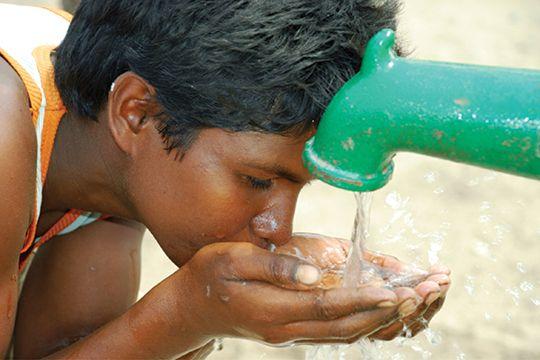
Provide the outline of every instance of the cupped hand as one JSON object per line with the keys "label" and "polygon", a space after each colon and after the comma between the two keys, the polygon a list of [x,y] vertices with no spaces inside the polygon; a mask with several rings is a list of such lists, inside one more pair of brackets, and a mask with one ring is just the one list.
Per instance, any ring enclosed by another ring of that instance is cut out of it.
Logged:
{"label": "cupped hand", "polygon": [[412,287],[396,287],[395,290],[399,297],[408,296],[414,291],[416,295],[416,306],[402,312],[403,317],[398,321],[373,333],[369,337],[373,339],[384,340],[389,340],[401,335],[414,336],[419,332],[428,327],[430,321],[441,308],[444,302],[451,283],[450,278],[450,270],[444,266],[440,265],[432,266],[427,273],[423,273],[391,256],[366,252],[365,259],[374,263],[397,274],[411,274],[404,277],[410,281],[407,285]]}
{"label": "cupped hand", "polygon": [[264,250],[248,243],[216,243],[202,249],[168,281],[175,281],[178,294],[185,293],[177,300],[179,311],[178,317],[183,321],[176,326],[188,327],[202,338],[239,337],[249,338],[272,344],[327,342],[349,342],[353,339],[365,336],[396,321],[399,317],[400,300],[395,292],[388,289],[366,285],[358,288],[344,288],[324,289],[318,288],[321,278],[320,270],[305,260]]}
{"label": "cupped hand", "polygon": [[[400,318],[387,326],[373,332],[369,337],[373,339],[390,340],[398,336],[403,335],[405,326],[409,329],[408,334],[414,335],[425,328],[433,317],[441,308],[450,285],[449,270],[442,266],[433,267],[428,271],[423,271],[402,262],[394,257],[367,251],[363,254],[364,261],[370,264],[379,271],[380,275],[376,277],[371,276],[371,280],[367,285],[379,286],[393,289],[398,299]],[[323,276],[319,286],[326,289],[342,286],[345,266],[350,245],[350,241],[313,234],[295,234],[287,244],[277,249],[278,253],[294,255],[318,266],[322,269]]]}

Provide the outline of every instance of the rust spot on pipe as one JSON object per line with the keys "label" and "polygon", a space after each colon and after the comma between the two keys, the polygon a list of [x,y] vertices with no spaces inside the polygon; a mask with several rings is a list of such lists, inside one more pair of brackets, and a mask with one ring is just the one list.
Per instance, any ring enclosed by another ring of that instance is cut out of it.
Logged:
{"label": "rust spot on pipe", "polygon": [[354,140],[350,137],[347,140],[343,141],[342,140],[342,145],[343,149],[347,151],[351,151],[354,150],[355,144]]}
{"label": "rust spot on pipe", "polygon": [[457,98],[459,99],[455,99],[454,102],[456,105],[463,106],[468,106],[470,103],[469,99],[465,98]]}

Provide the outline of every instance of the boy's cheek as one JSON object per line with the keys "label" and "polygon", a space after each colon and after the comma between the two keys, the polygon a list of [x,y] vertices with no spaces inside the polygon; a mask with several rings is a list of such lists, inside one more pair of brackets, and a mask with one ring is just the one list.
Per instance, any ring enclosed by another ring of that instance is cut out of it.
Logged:
{"label": "boy's cheek", "polygon": [[180,266],[192,257],[198,250],[207,245],[217,242],[227,242],[250,241],[250,234],[249,225],[254,214],[246,203],[230,196],[222,196],[223,192],[214,192],[207,188],[205,195],[191,197],[175,207],[175,211],[164,213],[155,225],[154,230],[150,229],[169,258]]}

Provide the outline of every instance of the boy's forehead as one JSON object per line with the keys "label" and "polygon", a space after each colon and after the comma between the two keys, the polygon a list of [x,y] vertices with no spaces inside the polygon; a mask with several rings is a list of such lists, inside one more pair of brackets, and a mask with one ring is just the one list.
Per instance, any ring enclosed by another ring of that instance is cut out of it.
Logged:
{"label": "boy's forehead", "polygon": [[203,141],[213,144],[216,149],[229,152],[237,152],[238,155],[265,152],[277,153],[283,151],[302,150],[306,142],[312,135],[312,133],[301,134],[297,136],[289,135],[272,134],[250,131],[233,132],[215,128],[203,130],[200,135]]}
{"label": "boy's forehead", "polygon": [[272,134],[253,132],[231,132],[218,129],[207,129],[200,133],[202,142],[212,147],[211,151],[227,160],[238,164],[261,169],[262,170],[270,170],[277,173],[281,173],[299,181],[305,181],[309,180],[309,175],[305,173],[306,170],[303,165],[302,158],[302,153],[306,141],[310,138],[311,134],[303,134],[299,136],[287,136]]}

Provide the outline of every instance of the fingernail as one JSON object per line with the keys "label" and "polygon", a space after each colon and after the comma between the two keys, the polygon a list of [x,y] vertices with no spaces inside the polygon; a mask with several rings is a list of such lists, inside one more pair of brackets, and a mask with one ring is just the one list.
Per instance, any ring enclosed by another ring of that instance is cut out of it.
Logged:
{"label": "fingernail", "polygon": [[399,308],[399,312],[401,317],[405,317],[412,314],[416,309],[416,303],[414,299],[407,299],[401,304]]}
{"label": "fingernail", "polygon": [[386,300],[388,301],[383,301],[377,304],[377,307],[382,308],[386,308],[396,306],[396,303],[391,301],[390,301]]}
{"label": "fingernail", "polygon": [[428,306],[430,305],[439,298],[441,293],[439,292],[433,292],[435,293],[431,293],[427,296],[426,301],[425,301]]}
{"label": "fingernail", "polygon": [[437,274],[430,277],[431,280],[439,284],[440,285],[447,285],[450,283],[450,279],[447,275],[443,274]]}
{"label": "fingernail", "polygon": [[308,265],[301,265],[297,268],[296,275],[296,280],[301,283],[307,285],[312,285],[318,282],[319,282],[321,276],[319,270],[316,268],[312,266]]}

